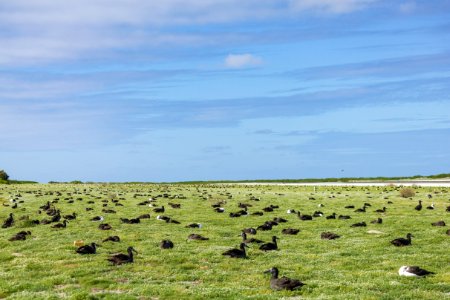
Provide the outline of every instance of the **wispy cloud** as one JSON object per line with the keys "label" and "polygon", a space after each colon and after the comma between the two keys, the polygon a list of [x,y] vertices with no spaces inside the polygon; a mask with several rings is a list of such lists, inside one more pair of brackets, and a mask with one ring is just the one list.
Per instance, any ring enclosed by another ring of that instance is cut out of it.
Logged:
{"label": "wispy cloud", "polygon": [[437,53],[422,55],[405,56],[401,57],[354,63],[338,65],[331,65],[320,67],[316,67],[286,72],[285,75],[297,77],[306,80],[329,79],[329,78],[354,80],[363,77],[383,77],[381,78],[391,77],[410,76],[427,74],[435,74],[439,72],[446,72],[450,71],[450,52]]}
{"label": "wispy cloud", "polygon": [[[37,0],[32,2],[23,0],[0,3],[0,45],[0,65],[18,65],[39,64],[60,61],[83,59],[102,59],[115,56],[122,49],[128,48],[141,49],[178,45],[193,46],[200,44],[205,45],[215,40],[214,36],[202,30],[196,32],[193,28],[206,25],[255,22],[301,17],[305,11],[323,12],[333,14],[344,14],[369,7],[375,0],[259,0],[240,1],[236,0],[193,0],[185,1],[179,0],[149,1],[139,0],[106,2],[102,0],[55,1],[49,0]],[[219,30],[220,39],[229,38]],[[172,30],[182,26],[189,29]],[[235,36],[237,42],[239,37]]]}
{"label": "wispy cloud", "polygon": [[231,68],[236,68],[234,69],[253,67],[259,66],[264,62],[261,58],[251,54],[229,54],[225,59],[224,63],[226,67]]}
{"label": "wispy cloud", "polygon": [[301,11],[306,10],[311,10],[323,13],[337,14],[341,14],[348,13],[359,10],[365,8],[374,3],[378,0],[291,0],[291,7],[295,10]]}

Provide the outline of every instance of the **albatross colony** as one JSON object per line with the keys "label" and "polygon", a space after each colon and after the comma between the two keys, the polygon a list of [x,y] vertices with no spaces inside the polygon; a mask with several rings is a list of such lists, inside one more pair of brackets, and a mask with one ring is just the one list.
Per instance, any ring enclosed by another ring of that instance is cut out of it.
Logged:
{"label": "albatross colony", "polygon": [[[2,276],[0,283],[0,296],[21,299],[66,297],[71,298],[107,297],[179,299],[207,298],[216,299],[239,299],[252,296],[261,299],[277,299],[281,297],[330,298],[336,299],[393,298],[439,299],[447,297],[450,290],[450,237],[447,233],[450,222],[450,188],[428,187],[415,187],[415,197],[401,198],[400,187],[391,186],[367,187],[325,187],[212,184],[35,184],[31,185],[0,185],[0,223],[0,237]],[[292,289],[278,286],[278,277],[272,271],[272,278],[263,272],[269,270],[280,270],[281,277],[303,282]],[[421,273],[429,270],[425,279],[410,274]],[[397,247],[397,240],[406,241],[407,247]],[[324,233],[331,233],[339,239],[324,238]],[[418,203],[434,209],[417,209]],[[78,255],[83,249],[92,255]],[[442,226],[432,226],[439,220]]]}

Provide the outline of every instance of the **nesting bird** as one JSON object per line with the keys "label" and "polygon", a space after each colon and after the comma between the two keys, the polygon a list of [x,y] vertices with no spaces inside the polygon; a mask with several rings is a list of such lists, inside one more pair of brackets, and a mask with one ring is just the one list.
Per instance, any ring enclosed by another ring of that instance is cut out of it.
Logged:
{"label": "nesting bird", "polygon": [[120,237],[118,236],[111,236],[107,237],[107,238],[102,241],[104,242],[110,241],[113,242],[120,242]]}
{"label": "nesting bird", "polygon": [[31,235],[31,232],[29,231],[21,231],[19,232],[8,240],[11,241],[15,241],[22,240],[26,240],[27,235]]}
{"label": "nesting bird", "polygon": [[160,248],[163,249],[172,249],[174,246],[173,242],[169,240],[162,240],[160,243]]}
{"label": "nesting bird", "polygon": [[103,224],[99,224],[98,228],[101,230],[108,230],[112,229],[112,226],[106,223],[101,223]]}
{"label": "nesting bird", "polygon": [[120,265],[126,263],[133,263],[134,261],[133,252],[137,254],[139,253],[131,246],[127,248],[127,251],[128,255],[121,253],[110,256],[107,260],[111,262],[112,264],[116,265]]}
{"label": "nesting bird", "polygon": [[355,223],[350,226],[351,227],[365,227],[368,225],[364,222],[357,222],[359,223]]}
{"label": "nesting bird", "polygon": [[188,240],[209,240],[209,238],[205,237],[201,236],[203,235],[195,234],[191,234],[188,236]]}
{"label": "nesting bird", "polygon": [[431,223],[432,226],[446,226],[446,223],[442,220],[440,221],[439,221]]}
{"label": "nesting bird", "polygon": [[239,249],[236,248],[230,249],[222,253],[222,255],[227,256],[234,258],[245,258],[247,257],[245,248],[248,247],[244,242],[242,242]]}
{"label": "nesting bird", "polygon": [[95,243],[91,243],[90,245],[86,245],[78,247],[76,250],[77,253],[80,254],[95,254],[96,252],[96,248],[97,244]]}
{"label": "nesting bird", "polygon": [[272,237],[272,242],[270,243],[266,243],[261,245],[259,249],[265,251],[267,251],[278,250],[277,241],[278,238],[275,236]]}
{"label": "nesting bird", "polygon": [[415,210],[420,211],[422,208],[422,200],[419,200],[419,204],[415,207]]}
{"label": "nesting bird", "polygon": [[413,237],[414,236],[410,233],[409,232],[406,236],[406,238],[398,238],[391,241],[390,243],[398,247],[407,246],[411,245],[411,237]]}
{"label": "nesting bird", "polygon": [[67,220],[63,220],[63,222],[62,223],[58,223],[50,227],[55,228],[66,228],[68,222]]}
{"label": "nesting bird", "polygon": [[401,266],[398,272],[400,276],[417,277],[428,276],[426,275],[436,274],[433,272],[431,272],[421,268],[417,266]]}
{"label": "nesting bird", "polygon": [[293,235],[294,235],[298,234],[300,230],[298,229],[290,228],[286,228],[282,230],[282,234]]}
{"label": "nesting bird", "polygon": [[14,218],[12,213],[10,213],[9,216],[4,222],[2,226],[2,228],[6,228],[11,227],[14,223]]}
{"label": "nesting bird", "polygon": [[247,244],[248,243],[264,243],[264,241],[258,239],[252,238],[247,238],[247,234],[243,231],[242,230],[241,236],[243,240],[242,242]]}
{"label": "nesting bird", "polygon": [[294,290],[300,288],[305,284],[298,280],[285,277],[278,278],[279,274],[279,272],[278,268],[274,267],[264,272],[265,273],[269,273],[272,275],[270,281],[270,287],[275,290]]}
{"label": "nesting bird", "polygon": [[321,235],[321,239],[326,239],[331,240],[336,239],[341,237],[337,234],[330,232],[322,232]]}
{"label": "nesting bird", "polygon": [[202,228],[202,224],[198,223],[192,223],[186,226],[184,227],[189,228]]}

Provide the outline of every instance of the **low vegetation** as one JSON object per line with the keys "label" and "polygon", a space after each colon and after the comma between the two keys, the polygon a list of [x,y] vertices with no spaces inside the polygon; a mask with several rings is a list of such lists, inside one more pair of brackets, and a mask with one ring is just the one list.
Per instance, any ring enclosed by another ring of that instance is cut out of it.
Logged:
{"label": "low vegetation", "polygon": [[[254,186],[230,184],[59,184],[48,185],[0,185],[0,223],[13,213],[15,223],[9,228],[0,228],[0,261],[1,267],[0,298],[17,299],[279,299],[283,298],[320,299],[443,299],[450,296],[450,269],[449,260],[450,236],[446,235],[447,227],[431,226],[432,222],[443,220],[448,224],[450,213],[445,210],[450,204],[449,188],[416,187],[413,200],[400,196],[400,187],[346,187]],[[278,237],[278,250],[262,252],[257,244],[250,244],[247,250],[248,259],[232,258],[221,255],[226,250],[239,247],[242,228],[255,227],[279,216],[287,220],[268,231],[258,230],[257,235],[248,235],[269,243],[274,235]],[[262,273],[272,267],[278,267],[280,275],[301,280],[306,285],[295,291],[273,291],[269,284],[270,275]],[[34,220],[50,219],[43,207],[48,202],[64,216],[75,213],[77,218],[68,222],[66,228],[51,228],[55,223],[35,225]],[[437,274],[424,278],[400,277],[397,272],[402,265],[417,265]],[[138,250],[133,263],[114,266],[106,260],[114,253],[125,253],[129,245]],[[85,244],[98,243],[97,254],[77,255],[75,241],[79,246],[82,240]],[[391,240],[404,236],[409,232],[413,234],[412,246],[396,247],[390,244]],[[289,208],[311,216],[315,211],[322,211],[324,216],[313,217],[312,221],[301,221],[296,214],[286,214]],[[250,215],[231,218],[228,213],[240,211],[239,203],[250,204],[248,211]],[[142,218],[138,224],[125,224],[121,218],[136,218],[144,214],[150,214],[150,218]],[[168,238],[174,243],[173,249],[160,249],[159,243]],[[341,237],[331,240],[321,239],[321,232],[333,232]],[[192,232],[210,238],[204,241],[186,240]],[[333,211],[338,215],[349,215],[351,220],[326,219]],[[288,235],[280,233],[286,228],[300,229],[298,235]],[[25,240],[8,241],[20,231],[25,231]],[[157,220],[157,215],[168,216],[179,224]],[[120,242],[102,242],[107,236],[120,236]],[[225,209],[224,213],[216,213],[211,206],[218,203]],[[414,209],[419,199],[423,201],[424,209],[418,212]],[[99,230],[100,223],[111,224],[112,230]],[[203,228],[185,228],[190,223],[201,223]],[[366,222],[367,227],[351,227],[352,224]],[[156,213],[153,208],[163,206],[166,212]],[[94,216],[102,216],[104,221],[90,221]],[[382,224],[371,224],[376,218],[382,218]],[[276,208],[271,212],[262,211],[271,205]],[[264,212],[262,216],[252,215],[256,211]],[[365,207],[365,212],[355,212],[360,207]],[[434,210],[425,208],[434,202]],[[170,204],[180,204],[180,208],[173,208]],[[374,212],[385,207],[385,212]]]}
{"label": "low vegetation", "polygon": [[415,192],[414,188],[410,187],[405,187],[400,189],[400,196],[404,198],[408,198],[413,197],[415,196]]}

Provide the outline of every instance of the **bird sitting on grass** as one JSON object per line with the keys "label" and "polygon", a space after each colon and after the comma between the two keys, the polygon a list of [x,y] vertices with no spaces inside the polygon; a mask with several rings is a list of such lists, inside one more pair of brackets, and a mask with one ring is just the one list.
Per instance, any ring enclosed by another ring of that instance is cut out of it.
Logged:
{"label": "bird sitting on grass", "polygon": [[282,234],[293,235],[294,235],[298,234],[300,230],[298,229],[290,228],[286,228],[282,230]]}
{"label": "bird sitting on grass", "polygon": [[133,252],[137,254],[139,253],[131,246],[127,248],[128,255],[121,253],[110,256],[107,260],[111,262],[111,263],[115,265],[119,265],[127,263],[134,263]]}
{"label": "bird sitting on grass", "polygon": [[2,226],[2,228],[6,228],[11,227],[14,223],[14,218],[12,213],[10,213],[9,216],[4,222]]}
{"label": "bird sitting on grass", "polygon": [[400,276],[417,277],[428,276],[426,275],[436,274],[433,272],[431,272],[421,268],[417,266],[401,266],[398,272]]}
{"label": "bird sitting on grass", "polygon": [[172,249],[174,246],[173,242],[169,240],[162,240],[160,243],[160,248],[163,249]]}
{"label": "bird sitting on grass", "polygon": [[411,245],[411,237],[413,237],[414,236],[410,233],[409,232],[406,236],[406,238],[398,238],[391,241],[390,243],[398,247],[407,246]]}
{"label": "bird sitting on grass", "polygon": [[31,235],[31,232],[29,231],[21,231],[9,239],[9,241],[15,241],[22,240],[26,240],[27,235]]}
{"label": "bird sitting on grass", "polygon": [[267,251],[278,250],[277,241],[278,238],[275,236],[272,237],[272,242],[270,243],[266,243],[260,246],[259,250]]}
{"label": "bird sitting on grass", "polygon": [[305,284],[298,280],[285,277],[278,278],[279,272],[278,268],[274,267],[264,272],[265,273],[269,273],[272,275],[270,281],[270,287],[274,290],[290,290],[290,291],[301,288]]}
{"label": "bird sitting on grass", "polygon": [[321,235],[321,239],[326,239],[331,240],[336,239],[341,237],[337,234],[330,232],[322,232]]}
{"label": "bird sitting on grass", "polygon": [[107,237],[107,238],[102,241],[104,242],[110,241],[113,242],[120,242],[120,237],[118,236],[111,236]]}
{"label": "bird sitting on grass", "polygon": [[68,222],[67,220],[63,220],[63,222],[62,223],[58,223],[50,227],[55,228],[66,228]]}
{"label": "bird sitting on grass", "polygon": [[97,244],[95,243],[91,243],[91,245],[87,245],[81,246],[76,249],[76,252],[79,254],[95,254],[96,252],[96,248]]}
{"label": "bird sitting on grass", "polygon": [[209,238],[205,237],[201,236],[203,235],[195,234],[191,234],[188,236],[188,240],[209,240]]}
{"label": "bird sitting on grass", "polygon": [[245,248],[248,247],[244,242],[240,244],[240,249],[235,248],[231,249],[228,250],[222,253],[222,255],[227,256],[234,258],[247,258],[246,252]]}
{"label": "bird sitting on grass", "polygon": [[247,235],[243,230],[240,235],[241,236],[243,240],[242,242],[247,244],[250,243],[264,243],[264,241],[254,238],[247,238]]}

